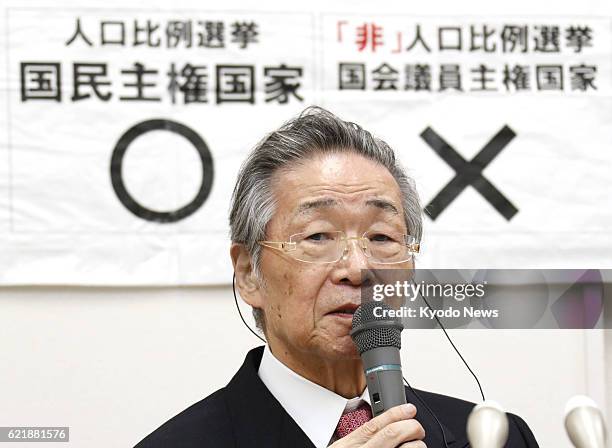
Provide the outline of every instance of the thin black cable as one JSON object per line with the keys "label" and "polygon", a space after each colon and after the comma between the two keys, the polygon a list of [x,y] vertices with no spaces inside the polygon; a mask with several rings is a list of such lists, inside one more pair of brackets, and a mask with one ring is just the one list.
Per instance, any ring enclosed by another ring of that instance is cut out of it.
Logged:
{"label": "thin black cable", "polygon": [[[457,354],[463,362],[468,370],[474,378],[477,384],[483,401],[485,401],[485,396],[479,380],[476,374],[475,374],[457,348],[448,334],[447,331],[440,321],[436,314],[428,302],[420,292],[417,288],[419,294],[430,310],[438,324],[443,331],[446,337],[453,348]],[[414,285],[414,278],[412,281]],[[416,283],[415,288],[416,290]]]}
{"label": "thin black cable", "polygon": [[241,319],[244,324],[249,330],[249,331],[262,341],[265,345],[267,343],[265,339],[264,339],[251,328],[246,321],[243,316],[240,309],[236,293],[235,284],[235,273],[233,273],[232,284],[232,286],[233,294],[237,310]]}
{"label": "thin black cable", "polygon": [[441,431],[443,440],[446,448],[448,448],[448,444],[445,433],[444,428],[440,421],[436,415],[426,403],[416,392],[409,383],[406,379],[406,378],[402,376],[403,380],[412,392],[423,405],[436,421]]}

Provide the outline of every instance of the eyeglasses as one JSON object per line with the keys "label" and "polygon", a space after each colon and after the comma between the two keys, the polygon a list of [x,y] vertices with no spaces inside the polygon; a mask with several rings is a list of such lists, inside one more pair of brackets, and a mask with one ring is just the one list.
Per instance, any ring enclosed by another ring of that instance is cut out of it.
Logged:
{"label": "eyeglasses", "polygon": [[349,237],[342,231],[328,231],[326,232],[304,232],[291,235],[288,241],[283,242],[275,241],[258,241],[263,246],[282,251],[296,260],[308,263],[335,263],[341,259],[346,260],[349,254],[348,241],[355,240],[365,255],[372,263],[381,264],[393,264],[405,262],[412,260],[415,253],[419,252],[419,244],[413,236],[399,233],[371,231],[367,231],[360,237]]}

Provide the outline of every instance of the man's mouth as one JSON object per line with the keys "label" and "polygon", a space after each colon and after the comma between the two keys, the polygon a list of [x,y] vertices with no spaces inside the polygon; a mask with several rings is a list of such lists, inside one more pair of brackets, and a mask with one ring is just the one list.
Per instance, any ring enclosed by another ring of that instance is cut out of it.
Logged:
{"label": "man's mouth", "polygon": [[348,305],[343,305],[340,307],[334,310],[327,314],[335,315],[341,317],[348,317],[352,318],[353,315],[358,307],[358,305],[354,304],[346,304]]}

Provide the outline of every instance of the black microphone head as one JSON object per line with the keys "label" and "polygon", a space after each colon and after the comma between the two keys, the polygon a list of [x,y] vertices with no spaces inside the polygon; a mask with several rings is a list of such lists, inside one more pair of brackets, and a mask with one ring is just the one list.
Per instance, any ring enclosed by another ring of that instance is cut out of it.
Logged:
{"label": "black microphone head", "polygon": [[392,309],[388,305],[382,302],[367,302],[361,304],[353,315],[352,324],[351,336],[360,354],[375,348],[384,347],[390,347],[401,348],[401,332],[403,326],[400,320],[396,318],[388,317],[384,312]]}

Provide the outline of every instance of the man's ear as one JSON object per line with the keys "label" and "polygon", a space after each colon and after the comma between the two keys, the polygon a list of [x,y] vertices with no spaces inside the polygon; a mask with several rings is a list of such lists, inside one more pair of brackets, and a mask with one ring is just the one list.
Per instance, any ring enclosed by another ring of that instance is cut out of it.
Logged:
{"label": "man's ear", "polygon": [[236,285],[239,291],[240,295],[246,303],[255,308],[263,308],[263,300],[261,287],[253,269],[250,255],[243,243],[232,243],[230,250],[230,254],[232,261],[236,278]]}

